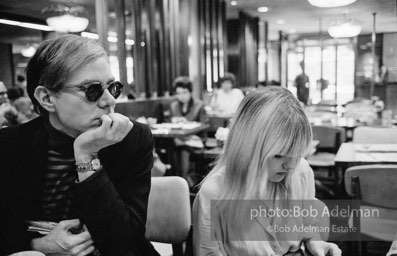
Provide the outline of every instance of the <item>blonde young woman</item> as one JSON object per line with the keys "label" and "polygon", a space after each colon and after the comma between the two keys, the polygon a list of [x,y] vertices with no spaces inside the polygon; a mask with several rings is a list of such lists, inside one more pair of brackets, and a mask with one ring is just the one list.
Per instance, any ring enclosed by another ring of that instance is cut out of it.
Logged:
{"label": "blonde young woman", "polygon": [[255,255],[268,256],[283,255],[299,251],[302,245],[315,256],[334,255],[341,255],[339,248],[334,244],[321,241],[320,234],[314,232],[295,234],[292,239],[288,240],[288,234],[276,234],[268,229],[269,225],[286,221],[290,224],[304,224],[305,220],[299,217],[294,219],[282,218],[257,217],[252,221],[245,219],[244,214],[252,204],[248,200],[258,200],[273,207],[277,205],[287,205],[296,199],[314,199],[315,192],[313,172],[306,161],[302,158],[312,139],[311,128],[309,123],[298,100],[285,88],[270,86],[262,90],[249,93],[243,100],[239,107],[232,123],[229,136],[225,145],[224,152],[213,169],[203,182],[194,204],[193,215],[194,232],[193,236],[195,255]]}

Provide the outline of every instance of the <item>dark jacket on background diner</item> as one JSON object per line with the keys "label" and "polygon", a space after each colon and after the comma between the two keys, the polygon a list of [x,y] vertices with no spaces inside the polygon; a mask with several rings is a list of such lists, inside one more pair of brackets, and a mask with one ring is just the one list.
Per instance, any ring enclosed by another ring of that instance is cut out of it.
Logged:
{"label": "dark jacket on background diner", "polygon": [[203,122],[204,123],[208,122],[208,117],[205,112],[204,106],[205,108],[205,106],[203,102],[199,100],[191,98],[188,109],[186,113],[184,112],[183,111],[182,103],[178,101],[174,101],[172,102],[170,107],[171,111],[171,116],[173,117],[177,116],[184,117],[189,121]]}

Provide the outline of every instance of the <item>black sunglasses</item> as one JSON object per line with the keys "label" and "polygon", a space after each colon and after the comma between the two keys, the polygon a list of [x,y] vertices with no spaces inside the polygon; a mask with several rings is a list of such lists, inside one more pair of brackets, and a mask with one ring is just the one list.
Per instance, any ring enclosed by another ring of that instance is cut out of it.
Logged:
{"label": "black sunglasses", "polygon": [[102,83],[98,82],[88,83],[90,84],[86,85],[79,86],[80,89],[85,92],[85,96],[88,101],[92,102],[96,102],[103,94],[106,89],[109,91],[109,92],[115,99],[119,97],[121,93],[124,86],[121,82],[117,81],[112,81],[114,82],[110,82],[107,88],[105,88],[104,87]]}

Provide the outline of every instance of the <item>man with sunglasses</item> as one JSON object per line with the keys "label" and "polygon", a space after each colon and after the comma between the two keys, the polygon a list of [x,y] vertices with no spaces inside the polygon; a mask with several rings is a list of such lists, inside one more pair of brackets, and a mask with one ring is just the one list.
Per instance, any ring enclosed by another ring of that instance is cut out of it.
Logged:
{"label": "man with sunglasses", "polygon": [[2,177],[0,183],[0,255],[6,255],[17,251],[34,250],[50,255],[158,255],[151,245],[144,237],[148,197],[150,189],[150,172],[153,162],[153,139],[149,128],[141,124],[131,121],[126,117],[114,112],[115,100],[121,93],[123,85],[115,80],[111,72],[106,52],[99,44],[92,40],[73,35],[68,35],[44,41],[30,61],[27,68],[27,91],[40,117],[20,126],[0,129],[0,163]]}

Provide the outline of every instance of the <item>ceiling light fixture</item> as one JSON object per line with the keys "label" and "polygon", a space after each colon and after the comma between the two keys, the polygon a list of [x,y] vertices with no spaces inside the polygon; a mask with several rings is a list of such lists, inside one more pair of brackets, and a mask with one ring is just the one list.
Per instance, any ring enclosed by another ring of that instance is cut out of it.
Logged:
{"label": "ceiling light fixture", "polygon": [[235,6],[237,5],[237,1],[231,1],[230,5]]}
{"label": "ceiling light fixture", "polygon": [[45,31],[53,31],[53,29],[48,26],[44,25],[35,24],[31,23],[22,22],[11,20],[4,19],[0,19],[0,24],[4,24],[9,25],[16,26],[33,29]]}
{"label": "ceiling light fixture", "polygon": [[[86,32],[82,32],[81,35],[82,37],[86,37],[91,39],[95,39],[95,40],[99,39],[99,35],[94,33]],[[109,36],[108,37],[108,41],[114,43],[118,41],[117,37],[117,33],[115,36],[109,35],[112,33],[108,33]],[[126,39],[125,41],[126,45],[134,45],[134,43],[135,43],[133,39]]]}
{"label": "ceiling light fixture", "polygon": [[84,7],[80,6],[70,7],[63,5],[57,5],[55,6],[51,6],[42,10],[42,12],[51,12],[51,16],[46,19],[47,24],[56,31],[61,32],[67,33],[72,32],[72,33],[84,31],[87,27],[89,22],[87,18],[78,16],[84,12]]}
{"label": "ceiling light fixture", "polygon": [[21,50],[21,54],[22,56],[30,58],[31,57],[34,55],[37,49],[33,46],[30,46]]}
{"label": "ceiling light fixture", "polygon": [[314,6],[323,8],[336,7],[345,6],[353,3],[357,1],[355,0],[308,0],[309,3]]}
{"label": "ceiling light fixture", "polygon": [[361,26],[360,25],[357,21],[351,20],[341,20],[343,21],[339,21],[332,24],[328,27],[328,31],[331,37],[337,38],[350,37],[354,37],[360,34],[361,30]]}
{"label": "ceiling light fixture", "polygon": [[269,11],[269,8],[265,6],[261,6],[263,7],[259,7],[258,10],[257,8],[258,12],[264,13]]}

